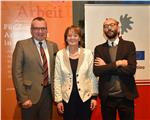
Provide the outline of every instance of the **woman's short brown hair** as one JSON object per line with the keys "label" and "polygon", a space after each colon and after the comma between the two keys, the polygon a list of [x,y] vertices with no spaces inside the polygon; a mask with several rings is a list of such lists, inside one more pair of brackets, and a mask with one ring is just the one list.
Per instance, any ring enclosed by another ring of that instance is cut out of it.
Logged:
{"label": "woman's short brown hair", "polygon": [[67,27],[65,31],[64,36],[65,45],[67,48],[68,43],[67,40],[67,36],[70,30],[72,30],[77,34],[78,34],[80,38],[79,45],[79,46],[83,47],[83,43],[82,36],[81,28],[77,26],[73,25],[72,25],[68,27]]}

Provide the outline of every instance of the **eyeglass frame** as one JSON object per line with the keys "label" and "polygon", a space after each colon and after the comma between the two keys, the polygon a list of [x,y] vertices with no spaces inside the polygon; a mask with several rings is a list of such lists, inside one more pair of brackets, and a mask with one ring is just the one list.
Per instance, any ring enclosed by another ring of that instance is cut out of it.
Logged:
{"label": "eyeglass frame", "polygon": [[39,30],[43,31],[46,31],[47,29],[47,27],[31,27],[32,30],[41,31]]}
{"label": "eyeglass frame", "polygon": [[119,24],[115,23],[112,23],[110,24],[105,24],[102,26],[106,29],[107,29],[110,27],[108,26],[113,27]]}

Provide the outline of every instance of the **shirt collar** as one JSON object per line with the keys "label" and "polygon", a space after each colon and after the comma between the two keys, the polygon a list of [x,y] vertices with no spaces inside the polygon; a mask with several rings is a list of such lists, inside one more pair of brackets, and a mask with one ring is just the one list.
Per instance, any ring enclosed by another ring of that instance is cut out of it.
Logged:
{"label": "shirt collar", "polygon": [[108,44],[111,48],[112,46],[112,42],[114,42],[113,45],[116,46],[117,46],[119,42],[119,38],[118,38],[114,40],[108,40]]}
{"label": "shirt collar", "polygon": [[40,47],[39,42],[42,42],[43,47],[47,46],[46,45],[46,40],[39,41],[35,39],[34,40],[34,41],[37,47],[38,46],[39,48],[39,45]]}

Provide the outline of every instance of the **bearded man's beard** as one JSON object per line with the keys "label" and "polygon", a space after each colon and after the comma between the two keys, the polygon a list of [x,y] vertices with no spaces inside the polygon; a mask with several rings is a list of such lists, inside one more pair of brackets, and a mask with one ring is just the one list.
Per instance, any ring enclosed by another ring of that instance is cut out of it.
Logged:
{"label": "bearded man's beard", "polygon": [[110,39],[117,38],[115,37],[119,34],[118,33],[117,31],[110,31],[112,30],[105,32],[106,37],[109,39]]}

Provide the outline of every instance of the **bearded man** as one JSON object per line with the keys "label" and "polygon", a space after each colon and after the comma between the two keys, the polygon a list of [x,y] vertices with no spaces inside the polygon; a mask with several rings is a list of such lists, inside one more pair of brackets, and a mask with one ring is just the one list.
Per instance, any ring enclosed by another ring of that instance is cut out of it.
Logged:
{"label": "bearded man", "polygon": [[134,120],[134,100],[138,95],[138,94],[135,82],[134,75],[136,71],[136,49],[134,43],[130,41],[124,40],[120,37],[119,36],[120,31],[119,22],[113,18],[106,18],[103,25],[103,29],[104,37],[106,40],[106,42],[95,47],[94,54],[94,66],[93,71],[95,75],[99,77],[99,96],[101,99],[101,108],[102,116],[103,120],[116,120],[117,111],[119,116],[120,120]]}

